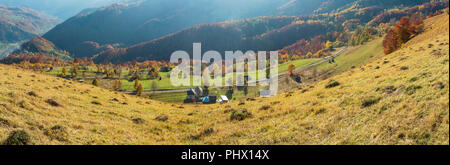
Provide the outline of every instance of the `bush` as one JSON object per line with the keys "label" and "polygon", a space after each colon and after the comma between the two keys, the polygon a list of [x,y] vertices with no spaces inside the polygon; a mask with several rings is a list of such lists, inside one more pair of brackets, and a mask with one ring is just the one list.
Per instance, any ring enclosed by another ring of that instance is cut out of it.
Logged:
{"label": "bush", "polygon": [[263,106],[258,110],[266,110],[270,109],[270,106],[269,105],[265,105]]}
{"label": "bush", "polygon": [[50,104],[51,106],[55,106],[56,107],[61,106],[59,103],[52,99],[48,99],[47,101],[46,99],[46,103]]}
{"label": "bush", "polygon": [[252,114],[245,109],[241,110],[235,110],[231,112],[230,120],[233,120],[231,121],[236,120],[241,121],[252,116]]}
{"label": "bush", "polygon": [[416,91],[417,90],[422,88],[422,86],[416,85],[412,85],[407,87],[405,92],[407,95],[411,95],[415,93]]}
{"label": "bush", "polygon": [[318,115],[326,112],[326,109],[325,108],[321,108],[315,111],[315,115]]}
{"label": "bush", "polygon": [[99,86],[99,80],[97,78],[93,80],[92,85],[97,86]]}
{"label": "bush", "polygon": [[132,119],[133,123],[137,124],[141,124],[145,123],[145,120],[141,118],[136,118]]}
{"label": "bush", "polygon": [[381,99],[382,98],[372,96],[364,99],[363,99],[362,103],[362,107],[368,107],[378,103]]}
{"label": "bush", "polygon": [[29,97],[30,96],[37,97],[38,95],[33,91],[29,91],[31,92],[28,92]]}
{"label": "bush", "polygon": [[10,126],[11,124],[8,120],[1,118],[0,119],[0,126],[5,125],[6,126]]}
{"label": "bush", "polygon": [[414,77],[410,79],[409,82],[414,82],[418,80],[419,78],[418,77]]}
{"label": "bush", "polygon": [[53,128],[48,129],[47,128],[45,132],[44,133],[45,135],[50,137],[51,139],[55,139],[59,141],[67,141],[67,137],[68,135],[65,128],[59,125],[56,125],[52,127]]}
{"label": "bush", "polygon": [[159,121],[164,122],[168,120],[168,116],[166,115],[160,115],[156,117],[155,120]]}
{"label": "bush", "polygon": [[214,133],[214,129],[213,128],[210,128],[206,129],[200,132],[200,133],[196,135],[192,135],[191,134],[190,139],[197,140],[198,140],[202,137],[212,135],[210,134]]}
{"label": "bush", "polygon": [[327,88],[332,88],[340,85],[340,83],[334,80],[332,80],[324,87]]}
{"label": "bush", "polygon": [[398,89],[394,86],[387,86],[383,89],[384,93],[389,94],[395,93],[394,92]]}
{"label": "bush", "polygon": [[92,101],[91,104],[98,105],[103,105],[98,101]]}
{"label": "bush", "polygon": [[26,132],[22,130],[20,131],[13,131],[7,139],[5,140],[4,145],[25,145],[29,144],[30,140],[30,138],[27,132]]}

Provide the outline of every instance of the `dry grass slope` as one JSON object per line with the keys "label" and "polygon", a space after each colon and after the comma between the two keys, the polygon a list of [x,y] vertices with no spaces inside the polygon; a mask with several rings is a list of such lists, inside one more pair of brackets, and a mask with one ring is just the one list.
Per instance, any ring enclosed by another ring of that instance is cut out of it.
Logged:
{"label": "dry grass slope", "polygon": [[[68,81],[54,77],[22,70],[8,66],[0,65],[0,142],[4,141],[14,132],[25,131],[29,136],[17,133],[15,137],[28,137],[20,140],[28,140],[28,144],[445,144],[449,145],[449,46],[448,15],[442,15],[426,20],[427,31],[409,42],[405,48],[375,60],[367,64],[313,85],[304,86],[303,89],[288,92],[272,98],[262,98],[223,105],[189,105],[169,104],[121,94],[88,85]],[[339,85],[325,88],[334,79]],[[242,113],[240,120],[232,120],[237,113]]]}

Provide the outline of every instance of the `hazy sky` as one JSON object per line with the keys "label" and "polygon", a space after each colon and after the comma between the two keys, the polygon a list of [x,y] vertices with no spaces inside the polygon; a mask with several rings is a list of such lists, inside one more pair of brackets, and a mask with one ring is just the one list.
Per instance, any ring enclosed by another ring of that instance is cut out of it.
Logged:
{"label": "hazy sky", "polygon": [[61,19],[66,19],[71,17],[75,15],[84,9],[89,8],[100,7],[111,4],[117,2],[124,1],[126,0],[0,0],[0,4],[4,4],[9,5],[25,7],[34,9],[52,15]]}

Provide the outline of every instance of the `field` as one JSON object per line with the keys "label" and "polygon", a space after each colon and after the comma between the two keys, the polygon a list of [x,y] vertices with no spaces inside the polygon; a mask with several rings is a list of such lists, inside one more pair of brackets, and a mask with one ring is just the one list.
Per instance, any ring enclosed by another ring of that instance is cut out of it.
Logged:
{"label": "field", "polygon": [[377,57],[367,63],[323,80],[268,98],[257,98],[253,100],[234,101],[228,104],[220,104],[212,105],[167,103],[124,94],[89,85],[0,64],[0,132],[0,143],[8,140],[19,131],[21,136],[29,137],[25,144],[131,144],[141,145],[145,144],[156,145],[161,144],[174,145],[181,144],[194,145],[198,144],[233,145],[334,144],[358,145],[363,144],[428,145],[449,144],[449,20],[447,13],[425,20],[425,33],[414,38],[401,49],[391,54]]}
{"label": "field", "polygon": [[344,53],[341,55],[335,58],[335,63],[331,64],[327,63],[323,63],[314,67],[312,67],[321,71],[327,71],[325,72],[331,71],[342,72],[358,66],[368,62],[370,59],[382,56],[384,55],[383,50],[382,42],[383,38],[377,38],[372,41],[367,43],[364,45],[354,47],[348,50]]}
{"label": "field", "polygon": [[323,59],[302,59],[300,60],[296,60],[292,61],[279,65],[279,67],[278,69],[279,73],[284,73],[288,71],[288,69],[289,65],[293,64],[296,68],[301,68],[307,66],[308,66],[315,63]]}
{"label": "field", "polygon": [[381,57],[384,55],[383,50],[382,42],[383,38],[376,38],[371,41],[363,45],[351,47],[339,56],[335,58],[335,63],[329,64],[331,63],[326,62],[301,71],[300,73],[305,83],[314,83],[320,80],[326,79],[334,75],[356,68],[369,62],[373,60]]}
{"label": "field", "polygon": [[[143,86],[145,91],[160,90],[165,90],[182,89],[191,88],[195,86],[183,86],[177,87],[172,85],[170,78],[170,72],[160,72],[161,79],[148,79],[146,74],[141,74],[143,79],[139,81]],[[287,72],[288,66],[292,64],[299,68],[307,66],[312,64],[321,60],[322,59],[302,59],[288,62],[283,64],[280,64],[278,72],[281,73]],[[121,75],[122,79],[122,86],[121,90],[126,91],[135,91],[134,86],[134,81],[127,81],[130,76],[128,70],[123,70]],[[85,76],[88,81],[85,82],[89,83],[92,81],[95,76],[101,79],[105,75],[98,75],[95,73],[96,69],[95,67],[89,67],[89,70],[80,70],[77,78],[84,78],[81,76],[81,72],[85,71]],[[46,71],[45,73],[53,75],[57,75],[62,73],[62,67],[57,67],[50,71]],[[152,89],[152,85],[154,82],[156,85],[156,89]],[[109,86],[102,86],[106,88],[112,88]],[[65,69],[70,70],[70,66]],[[110,85],[110,82],[105,82]],[[107,81],[109,80],[104,80]]]}

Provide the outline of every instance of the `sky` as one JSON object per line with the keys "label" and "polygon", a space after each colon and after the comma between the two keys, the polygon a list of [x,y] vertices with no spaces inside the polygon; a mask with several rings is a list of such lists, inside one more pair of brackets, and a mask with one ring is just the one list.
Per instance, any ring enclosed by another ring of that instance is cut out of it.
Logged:
{"label": "sky", "polygon": [[76,15],[84,9],[89,8],[95,8],[104,6],[112,4],[117,2],[126,1],[124,0],[0,0],[0,4],[24,7],[30,8],[56,17],[60,19],[64,20]]}

